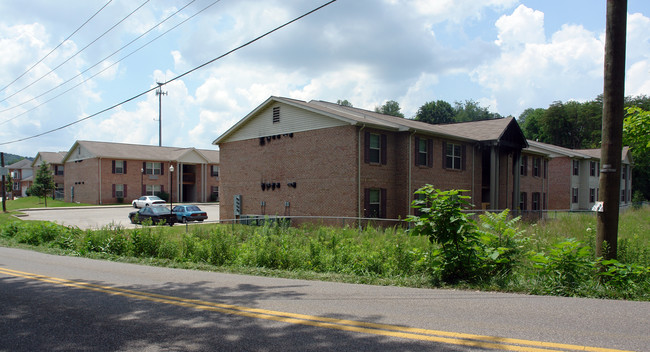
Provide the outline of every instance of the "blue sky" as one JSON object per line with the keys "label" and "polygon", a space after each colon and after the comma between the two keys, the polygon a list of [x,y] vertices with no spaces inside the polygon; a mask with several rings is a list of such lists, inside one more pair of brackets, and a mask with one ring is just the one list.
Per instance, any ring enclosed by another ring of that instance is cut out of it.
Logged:
{"label": "blue sky", "polygon": [[[162,145],[213,149],[212,141],[271,95],[331,101],[346,99],[357,107],[372,109],[388,100],[398,100],[406,117],[413,117],[420,106],[431,100],[460,101],[473,100],[499,114],[517,116],[526,108],[545,108],[554,101],[591,100],[602,92],[604,36],[606,0],[339,0],[317,12],[237,52],[164,86]],[[270,0],[265,2],[245,0],[113,0],[69,40],[13,84],[9,84],[53,49],[110,0],[52,2],[48,0],[13,1],[0,1],[0,89],[0,126],[0,143],[30,137],[82,119],[184,73],[326,2],[311,0]],[[38,151],[67,151],[77,139],[158,145],[158,98],[152,92],[119,107],[50,134],[20,142],[0,145],[0,151],[34,157]],[[627,95],[650,95],[650,1],[628,0]],[[115,62],[214,2],[212,6],[125,59]],[[104,58],[152,28],[150,32],[114,56]],[[100,39],[96,39],[143,3],[140,9]],[[190,2],[186,8],[160,26],[155,25]],[[78,75],[73,81],[48,93],[44,93]],[[77,87],[56,98],[52,98],[79,83]]]}

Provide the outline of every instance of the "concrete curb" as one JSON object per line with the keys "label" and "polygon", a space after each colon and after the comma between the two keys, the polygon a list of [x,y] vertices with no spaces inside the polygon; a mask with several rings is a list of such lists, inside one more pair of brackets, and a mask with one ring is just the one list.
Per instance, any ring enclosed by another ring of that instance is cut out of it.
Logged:
{"label": "concrete curb", "polygon": [[[129,208],[136,209],[130,204],[123,204],[117,205],[106,205],[84,206],[77,206],[65,207],[29,208],[18,209],[15,211],[33,211],[54,210],[63,210],[86,209],[93,209],[116,208]],[[174,203],[174,205],[191,204],[200,206],[203,205],[219,205],[219,202],[212,203]],[[171,204],[166,204],[167,206]]]}

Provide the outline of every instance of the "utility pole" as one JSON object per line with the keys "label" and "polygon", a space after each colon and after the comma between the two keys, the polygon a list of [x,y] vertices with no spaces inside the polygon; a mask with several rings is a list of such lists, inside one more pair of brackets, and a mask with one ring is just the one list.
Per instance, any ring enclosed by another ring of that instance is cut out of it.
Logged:
{"label": "utility pole", "polygon": [[162,113],[161,109],[162,103],[161,97],[162,99],[162,95],[167,95],[167,92],[163,92],[161,86],[162,88],[163,83],[159,82],[157,82],[158,86],[158,88],[155,93],[159,98],[159,120],[158,118],[159,124],[159,146],[162,146]]}
{"label": "utility pole", "polygon": [[619,212],[621,169],[622,147],[622,133],[624,114],[625,53],[626,45],[627,0],[607,0],[604,78],[601,163],[602,167],[599,182],[599,197],[603,202],[603,211],[597,214],[597,233],[596,256],[614,260],[617,256],[617,247]]}
{"label": "utility pole", "polygon": [[[3,171],[1,178],[1,180],[2,192],[1,190],[2,198],[2,208],[3,212],[6,212],[6,179]],[[5,165],[4,152],[0,152],[0,165],[4,170]]]}

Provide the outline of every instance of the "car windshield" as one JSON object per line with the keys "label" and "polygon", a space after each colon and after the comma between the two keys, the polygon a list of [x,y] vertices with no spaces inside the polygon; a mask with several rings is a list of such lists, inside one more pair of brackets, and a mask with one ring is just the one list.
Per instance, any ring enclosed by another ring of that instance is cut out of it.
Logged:
{"label": "car windshield", "polygon": [[162,199],[156,196],[150,196],[149,199],[154,201],[158,200],[162,200]]}
{"label": "car windshield", "polygon": [[155,207],[151,207],[151,209],[154,213],[159,214],[169,213],[169,210],[165,207],[161,206],[157,206]]}
{"label": "car windshield", "polygon": [[202,211],[196,206],[187,206],[186,209],[188,211]]}

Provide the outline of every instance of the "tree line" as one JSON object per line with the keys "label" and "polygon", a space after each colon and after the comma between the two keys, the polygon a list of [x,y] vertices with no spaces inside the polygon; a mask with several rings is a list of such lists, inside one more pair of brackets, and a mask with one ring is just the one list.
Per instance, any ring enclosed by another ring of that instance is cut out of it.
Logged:
{"label": "tree line", "polygon": [[[584,149],[601,148],[602,130],[603,97],[600,95],[594,99],[586,102],[570,101],[555,101],[546,108],[527,108],[516,118],[526,138],[571,149]],[[626,97],[625,101],[626,115],[623,140],[624,146],[629,146],[633,161],[633,189],[638,192],[637,199],[650,199],[650,97],[643,95]],[[432,124],[454,123],[504,118],[500,114],[491,112],[474,100],[456,101],[453,105],[443,100],[433,100],[423,104],[412,119]],[[398,101],[390,100],[375,108],[375,112],[404,118]],[[338,105],[354,106],[347,100],[337,100]]]}

